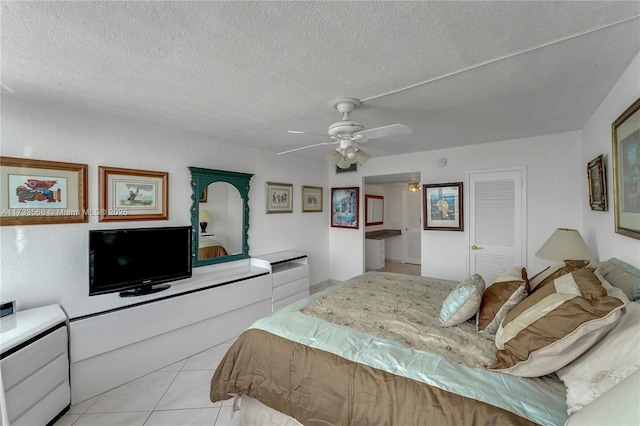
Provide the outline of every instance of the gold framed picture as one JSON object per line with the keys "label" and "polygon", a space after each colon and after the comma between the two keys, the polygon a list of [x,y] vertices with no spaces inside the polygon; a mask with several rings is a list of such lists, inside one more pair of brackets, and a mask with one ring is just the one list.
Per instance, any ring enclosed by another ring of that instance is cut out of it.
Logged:
{"label": "gold framed picture", "polygon": [[612,134],[613,144],[612,148],[614,189],[615,232],[640,240],[640,166],[638,162],[638,151],[640,143],[640,99],[638,99],[612,123]]}
{"label": "gold framed picture", "polygon": [[587,169],[589,192],[589,203],[591,210],[602,211],[608,211],[606,191],[606,179],[604,161],[604,155],[602,154],[597,157],[588,163]]}
{"label": "gold framed picture", "polygon": [[119,168],[100,166],[99,171],[99,222],[116,221],[163,220],[168,220],[168,173],[164,172]]}
{"label": "gold framed picture", "polygon": [[302,212],[323,212],[323,187],[307,186],[302,186]]}
{"label": "gold framed picture", "polygon": [[0,181],[4,182],[2,194],[0,201],[0,225],[26,225],[72,223],[84,223],[88,222],[87,199],[87,174],[88,166],[84,164],[69,163],[9,157],[0,157]]}
{"label": "gold framed picture", "polygon": [[266,182],[266,214],[279,213],[291,213],[293,208],[292,197],[292,184],[282,183]]}

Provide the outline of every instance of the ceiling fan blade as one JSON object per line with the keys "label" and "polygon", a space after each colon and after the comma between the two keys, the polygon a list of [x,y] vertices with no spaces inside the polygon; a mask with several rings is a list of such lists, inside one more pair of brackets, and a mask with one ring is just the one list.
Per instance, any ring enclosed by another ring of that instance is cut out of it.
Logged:
{"label": "ceiling fan blade", "polygon": [[354,133],[352,136],[361,135],[368,139],[382,138],[396,136],[413,133],[412,129],[405,125],[399,124],[394,124],[385,126],[369,129]]}
{"label": "ceiling fan blade", "polygon": [[278,153],[278,155],[289,153],[309,148],[317,146],[327,145],[336,144],[337,142],[338,141],[334,141],[330,142],[326,142],[314,144],[302,147],[296,148]]}
{"label": "ceiling fan blade", "polygon": [[327,134],[319,134],[302,131],[294,130],[289,130],[286,132],[293,134],[300,134],[311,135],[327,137]]}

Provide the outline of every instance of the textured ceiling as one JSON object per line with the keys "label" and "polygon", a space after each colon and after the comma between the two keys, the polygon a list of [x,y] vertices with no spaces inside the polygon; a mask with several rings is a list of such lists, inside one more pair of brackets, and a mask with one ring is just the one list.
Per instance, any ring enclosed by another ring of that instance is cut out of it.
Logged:
{"label": "textured ceiling", "polygon": [[[374,157],[510,139],[581,129],[608,91],[640,50],[640,2],[202,2],[181,1],[169,2],[1,2],[1,93],[117,115],[161,122],[226,141],[277,152],[328,140],[324,136],[288,134],[291,129],[324,135],[329,125],[341,117],[332,107],[334,97],[351,96],[366,100],[350,117],[370,128],[401,122],[413,128],[414,134],[370,141],[364,150]],[[322,159],[331,148],[322,146],[287,154]]]}

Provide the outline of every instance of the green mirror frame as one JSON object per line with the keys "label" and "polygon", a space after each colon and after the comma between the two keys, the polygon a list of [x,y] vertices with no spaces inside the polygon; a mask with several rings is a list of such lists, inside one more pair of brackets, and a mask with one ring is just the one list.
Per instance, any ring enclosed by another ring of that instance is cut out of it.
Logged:
{"label": "green mirror frame", "polygon": [[[191,174],[192,199],[191,212],[192,240],[192,266],[196,267],[232,261],[249,258],[248,232],[249,226],[249,199],[248,195],[250,187],[250,180],[253,174],[226,171],[193,167],[189,167]],[[241,253],[206,259],[198,259],[199,235],[199,204],[200,196],[208,185],[217,182],[225,182],[230,184],[238,190],[243,203],[242,249]]]}

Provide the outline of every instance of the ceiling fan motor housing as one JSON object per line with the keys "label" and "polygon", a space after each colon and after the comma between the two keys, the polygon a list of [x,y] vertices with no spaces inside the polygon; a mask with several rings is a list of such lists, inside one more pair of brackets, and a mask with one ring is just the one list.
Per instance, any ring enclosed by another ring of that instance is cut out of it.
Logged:
{"label": "ceiling fan motor housing", "polygon": [[350,97],[341,97],[333,100],[333,105],[336,110],[343,114],[343,118],[342,121],[337,122],[329,126],[328,131],[329,136],[351,135],[354,133],[364,130],[364,126],[357,122],[350,120],[348,114],[352,112],[357,107],[361,104],[358,99]]}

